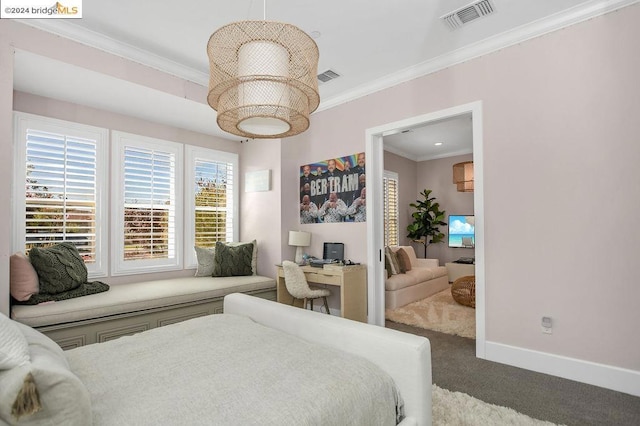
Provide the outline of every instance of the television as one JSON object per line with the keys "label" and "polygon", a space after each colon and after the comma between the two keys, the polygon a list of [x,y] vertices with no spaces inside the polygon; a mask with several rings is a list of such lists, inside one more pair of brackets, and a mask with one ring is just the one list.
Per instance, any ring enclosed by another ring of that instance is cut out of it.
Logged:
{"label": "television", "polygon": [[454,248],[475,248],[475,220],[474,215],[449,215],[448,220],[448,246]]}

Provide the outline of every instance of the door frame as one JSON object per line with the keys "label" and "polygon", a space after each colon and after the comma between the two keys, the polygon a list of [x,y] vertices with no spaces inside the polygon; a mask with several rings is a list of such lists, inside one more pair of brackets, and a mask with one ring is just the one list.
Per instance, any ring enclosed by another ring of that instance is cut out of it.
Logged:
{"label": "door frame", "polygon": [[476,302],[476,357],[485,358],[485,278],[484,229],[483,153],[483,127],[482,100],[469,103],[365,129],[365,149],[367,168],[366,178],[367,194],[367,251],[368,323],[385,326],[385,301],[384,284],[386,276],[384,272],[383,191],[382,185],[384,168],[383,136],[422,126],[433,122],[471,113],[472,122],[474,177],[475,250]]}

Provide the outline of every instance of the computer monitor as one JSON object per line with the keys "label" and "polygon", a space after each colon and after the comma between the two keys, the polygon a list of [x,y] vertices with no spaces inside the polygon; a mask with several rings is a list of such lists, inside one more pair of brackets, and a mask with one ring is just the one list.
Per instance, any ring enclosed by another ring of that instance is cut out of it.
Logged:
{"label": "computer monitor", "polygon": [[325,242],[323,250],[323,260],[329,260],[344,261],[344,243],[329,242]]}

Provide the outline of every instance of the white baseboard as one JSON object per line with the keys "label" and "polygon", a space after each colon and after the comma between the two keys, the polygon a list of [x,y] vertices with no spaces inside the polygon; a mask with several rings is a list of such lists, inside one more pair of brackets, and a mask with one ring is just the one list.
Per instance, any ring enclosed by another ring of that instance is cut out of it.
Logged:
{"label": "white baseboard", "polygon": [[535,351],[487,341],[485,345],[486,351],[486,360],[497,362],[559,377],[609,389],[640,397],[640,371],[636,371],[572,358]]}

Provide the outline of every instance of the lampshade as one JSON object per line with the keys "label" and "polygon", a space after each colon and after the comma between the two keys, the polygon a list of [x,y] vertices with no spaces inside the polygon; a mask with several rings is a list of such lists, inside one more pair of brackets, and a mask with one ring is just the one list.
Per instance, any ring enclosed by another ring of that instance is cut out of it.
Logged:
{"label": "lampshade", "polygon": [[289,240],[288,244],[292,246],[305,247],[309,247],[311,240],[311,234],[307,232],[299,231],[289,231]]}
{"label": "lampshade", "polygon": [[309,128],[309,114],[316,110],[319,104],[317,69],[319,53],[316,43],[308,35],[298,28],[289,24],[263,20],[259,21],[241,21],[223,26],[211,35],[207,48],[210,65],[209,93],[207,99],[210,106],[217,111],[217,122],[220,128],[235,135],[252,138],[281,138],[298,134]]}
{"label": "lampshade", "polygon": [[311,239],[311,234],[307,232],[299,231],[289,231],[289,245],[297,247],[294,261],[299,264],[303,264],[303,252],[302,247],[306,247],[310,245]]}
{"label": "lampshade", "polygon": [[453,183],[457,185],[457,192],[474,192],[474,176],[473,161],[468,161],[459,163],[453,165]]}

